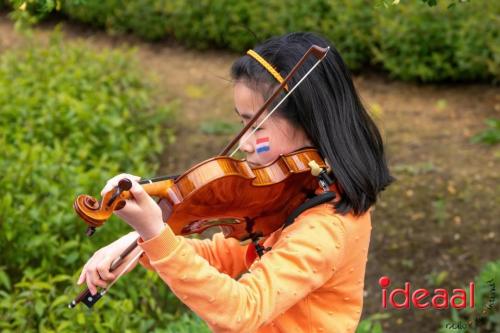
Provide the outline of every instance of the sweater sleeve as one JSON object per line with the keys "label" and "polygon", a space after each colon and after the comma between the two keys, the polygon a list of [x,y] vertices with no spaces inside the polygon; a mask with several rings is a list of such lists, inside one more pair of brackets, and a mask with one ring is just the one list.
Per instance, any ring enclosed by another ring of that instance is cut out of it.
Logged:
{"label": "sweater sleeve", "polygon": [[[210,265],[216,268],[219,272],[224,273],[234,278],[242,274],[246,269],[244,261],[244,257],[248,245],[241,245],[239,241],[232,238],[226,239],[221,232],[213,235],[212,239],[206,239],[202,240],[198,239],[187,238],[180,236],[176,236],[177,239],[184,238],[186,243],[193,247],[193,248],[197,254],[207,260]],[[140,258],[141,265],[150,270],[154,270],[146,253]]]}
{"label": "sweater sleeve", "polygon": [[273,248],[252,265],[251,269],[237,281],[226,274],[220,272],[204,258],[198,255],[185,239],[176,237],[168,226],[161,234],[145,242],[139,239],[139,244],[149,256],[152,265],[171,290],[188,306],[203,319],[213,332],[252,332],[269,322],[325,283],[334,274],[335,268],[342,260],[345,243],[345,229],[340,219],[334,215],[318,214],[308,214],[296,219],[295,223],[284,230]]}

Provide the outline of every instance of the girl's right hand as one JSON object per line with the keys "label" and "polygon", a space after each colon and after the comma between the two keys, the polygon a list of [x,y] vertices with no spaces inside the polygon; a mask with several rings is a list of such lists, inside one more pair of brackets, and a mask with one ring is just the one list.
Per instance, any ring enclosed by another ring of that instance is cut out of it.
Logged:
{"label": "girl's right hand", "polygon": [[[104,288],[117,277],[109,271],[112,263],[138,236],[137,232],[131,232],[110,244],[96,251],[92,257],[86,263],[83,268],[77,283],[81,285],[85,280],[92,295],[95,295],[97,291],[97,286]],[[136,266],[138,261],[136,261],[125,273],[129,272]]]}

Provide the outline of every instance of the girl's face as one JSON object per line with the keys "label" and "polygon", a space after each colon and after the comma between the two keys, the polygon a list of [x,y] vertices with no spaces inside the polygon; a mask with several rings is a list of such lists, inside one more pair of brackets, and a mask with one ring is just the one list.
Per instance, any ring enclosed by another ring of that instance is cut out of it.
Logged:
{"label": "girl's face", "polygon": [[[273,115],[256,130],[255,133],[249,136],[252,131],[267,114],[267,109],[240,140],[242,143],[240,150],[246,154],[246,158],[250,166],[254,167],[267,164],[275,160],[281,154],[289,153],[301,148],[312,145],[303,130],[295,128],[284,118]],[[240,81],[234,85],[234,96],[235,110],[244,126],[253,116],[265,102],[263,96],[258,92],[248,87],[245,83]]]}

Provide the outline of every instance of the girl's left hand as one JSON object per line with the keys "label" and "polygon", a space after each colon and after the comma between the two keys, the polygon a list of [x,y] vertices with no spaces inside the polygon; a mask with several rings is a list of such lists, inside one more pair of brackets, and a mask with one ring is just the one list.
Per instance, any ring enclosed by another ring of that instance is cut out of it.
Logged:
{"label": "girl's left hand", "polygon": [[131,180],[132,184],[130,191],[133,197],[132,199],[126,200],[126,204],[124,208],[113,212],[137,231],[144,240],[149,239],[159,234],[164,227],[162,216],[162,210],[158,205],[149,195],[138,182],[140,177],[128,174],[120,174],[110,179],[100,193],[103,195],[117,186],[119,181],[124,178]]}

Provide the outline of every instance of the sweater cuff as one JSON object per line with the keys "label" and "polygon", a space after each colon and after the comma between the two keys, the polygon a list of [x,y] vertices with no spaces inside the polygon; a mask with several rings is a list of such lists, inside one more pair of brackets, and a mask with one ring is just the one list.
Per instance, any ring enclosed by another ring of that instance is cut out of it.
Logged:
{"label": "sweater cuff", "polygon": [[176,236],[168,225],[165,225],[165,227],[161,233],[154,237],[150,239],[145,241],[141,238],[138,240],[138,244],[145,252],[151,261],[156,261],[164,258],[174,251],[174,249],[178,246],[179,242]]}

